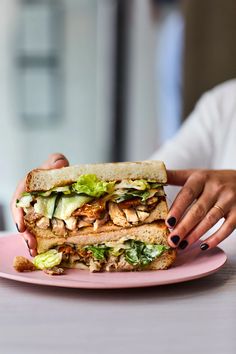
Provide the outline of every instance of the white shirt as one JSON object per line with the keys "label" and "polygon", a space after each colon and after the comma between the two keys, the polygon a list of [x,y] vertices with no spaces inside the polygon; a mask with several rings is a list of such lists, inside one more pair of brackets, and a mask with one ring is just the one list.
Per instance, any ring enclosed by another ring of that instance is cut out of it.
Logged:
{"label": "white shirt", "polygon": [[231,80],[216,87],[210,91],[204,94],[197,104],[194,110],[182,126],[174,138],[168,141],[156,152],[151,157],[151,159],[164,161],[168,169],[208,168],[211,169],[236,169],[236,80]]}
{"label": "white shirt", "polygon": [[[156,152],[150,158],[154,160],[161,160],[165,162],[167,169],[181,169],[196,168],[219,169],[236,169],[236,80],[231,80],[220,85],[208,92],[204,94],[197,104],[194,110],[179,130],[174,138],[168,141]],[[171,205],[180,187],[166,187],[167,195],[167,199]],[[231,237],[224,240],[224,249],[231,248]],[[210,234],[218,229],[222,222],[220,221],[205,235]]]}

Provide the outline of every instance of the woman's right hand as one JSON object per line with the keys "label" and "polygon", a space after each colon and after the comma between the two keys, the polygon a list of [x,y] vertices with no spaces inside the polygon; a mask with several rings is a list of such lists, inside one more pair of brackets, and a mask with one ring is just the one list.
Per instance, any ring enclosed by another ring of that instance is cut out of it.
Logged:
{"label": "woman's right hand", "polygon": [[[12,198],[11,205],[11,209],[14,221],[16,225],[17,229],[22,235],[28,246],[31,256],[37,255],[37,243],[35,237],[27,229],[24,223],[24,219],[23,208],[16,208],[16,200],[20,198],[23,191],[25,191],[25,183],[26,177],[20,181]],[[52,169],[65,167],[69,165],[67,158],[62,154],[58,153],[54,153],[49,156],[47,161],[38,168],[45,169]]]}

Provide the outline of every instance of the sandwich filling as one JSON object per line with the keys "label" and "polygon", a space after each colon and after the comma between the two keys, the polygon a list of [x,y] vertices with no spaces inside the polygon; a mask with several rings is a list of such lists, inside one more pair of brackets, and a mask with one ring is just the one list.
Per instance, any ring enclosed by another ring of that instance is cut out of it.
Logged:
{"label": "sandwich filling", "polygon": [[92,272],[101,271],[117,271],[121,270],[124,271],[139,270],[143,269],[163,254],[163,252],[168,251],[170,247],[162,245],[153,244],[149,244],[131,239],[125,240],[121,240],[118,242],[108,242],[95,245],[81,246],[73,244],[66,244],[59,246],[59,245],[52,249],[44,253],[39,255],[34,258],[34,264],[37,269],[54,269],[59,266],[64,267],[73,268],[88,269]]}
{"label": "sandwich filling", "polygon": [[[45,230],[49,229],[57,236],[65,236],[78,234],[78,231],[92,226],[94,231],[99,232],[99,228],[105,225],[114,225],[124,227],[130,227],[152,222],[156,220],[165,218],[167,210],[163,185],[152,180],[146,180],[142,179],[138,180],[127,179],[120,181],[116,181],[108,182],[98,179],[96,175],[88,174],[90,175],[81,175],[77,181],[69,185],[56,187],[46,192],[39,192],[23,193],[20,199],[16,203],[17,207],[22,207],[25,213],[24,217],[27,223],[34,225],[41,229]],[[163,212],[161,216],[160,208],[161,202]]]}

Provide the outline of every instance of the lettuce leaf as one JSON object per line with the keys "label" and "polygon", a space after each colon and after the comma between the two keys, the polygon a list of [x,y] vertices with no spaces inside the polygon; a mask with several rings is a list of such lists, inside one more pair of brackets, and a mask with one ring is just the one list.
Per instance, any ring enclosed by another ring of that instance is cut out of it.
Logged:
{"label": "lettuce leaf", "polygon": [[33,262],[36,268],[41,270],[46,269],[48,269],[56,266],[60,264],[62,260],[62,252],[58,252],[57,250],[53,249],[50,250],[44,253],[38,255],[34,258]]}
{"label": "lettuce leaf", "polygon": [[28,193],[24,192],[24,194],[22,194],[21,198],[16,200],[16,206],[19,207],[25,208],[26,207],[30,207],[31,202],[33,201],[33,197]]}
{"label": "lettuce leaf", "polygon": [[137,265],[146,266],[158,257],[162,255],[163,252],[169,249],[169,246],[150,244],[146,244],[140,241],[130,240],[126,242],[129,246],[129,248],[125,250],[125,258],[127,262],[133,265]]}
{"label": "lettuce leaf", "polygon": [[145,180],[141,179],[139,180],[135,180],[127,179],[120,182],[121,183],[116,184],[115,189],[134,189],[142,191],[149,189],[150,187],[149,183]]}
{"label": "lettuce leaf", "polygon": [[137,197],[141,198],[141,201],[144,202],[149,198],[150,194],[148,190],[143,191],[139,190],[135,190],[129,189],[131,190],[127,190],[122,193],[114,193],[113,197],[113,201],[114,201],[117,203]]}
{"label": "lettuce leaf", "polygon": [[39,214],[49,218],[50,219],[53,217],[57,195],[53,195],[48,197],[39,196],[37,197],[36,202],[34,205],[34,208],[35,212]]}
{"label": "lettuce leaf", "polygon": [[96,175],[92,174],[87,174],[89,175],[84,175],[80,176],[80,177],[76,183],[72,184],[72,190],[77,193],[80,194],[86,194],[86,195],[99,198],[100,197],[106,193],[112,193],[114,188],[115,182],[106,182],[99,179],[98,179]]}
{"label": "lettuce leaf", "polygon": [[81,207],[85,204],[89,202],[92,198],[87,196],[81,195],[62,195],[59,200],[54,213],[53,216],[59,219],[64,220],[69,218],[75,210]]}
{"label": "lettuce leaf", "polygon": [[90,251],[91,251],[94,259],[99,260],[105,260],[107,253],[110,249],[110,248],[103,244],[95,246],[87,246],[83,248]]}

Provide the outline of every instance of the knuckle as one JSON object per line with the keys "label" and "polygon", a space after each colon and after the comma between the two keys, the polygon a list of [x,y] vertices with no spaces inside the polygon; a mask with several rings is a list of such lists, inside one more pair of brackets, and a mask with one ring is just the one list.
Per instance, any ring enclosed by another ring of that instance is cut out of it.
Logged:
{"label": "knuckle", "polygon": [[226,231],[227,233],[231,233],[235,230],[236,226],[236,221],[229,221],[227,222]]}
{"label": "knuckle", "polygon": [[214,225],[218,220],[218,219],[215,214],[216,213],[214,213],[210,211],[211,212],[207,213],[206,218],[207,223],[210,225]]}
{"label": "knuckle", "polygon": [[227,198],[231,201],[235,199],[236,195],[235,189],[231,186],[227,188]]}
{"label": "knuckle", "polygon": [[195,219],[201,219],[205,216],[206,212],[205,207],[200,203],[196,203],[192,206],[191,210],[192,209],[191,211]]}
{"label": "knuckle", "polygon": [[184,192],[185,196],[189,199],[187,200],[191,200],[195,199],[195,194],[194,189],[190,186],[186,186]]}
{"label": "knuckle", "polygon": [[196,171],[193,175],[193,177],[201,183],[201,182],[205,182],[206,178],[207,178],[207,174],[203,171]]}

